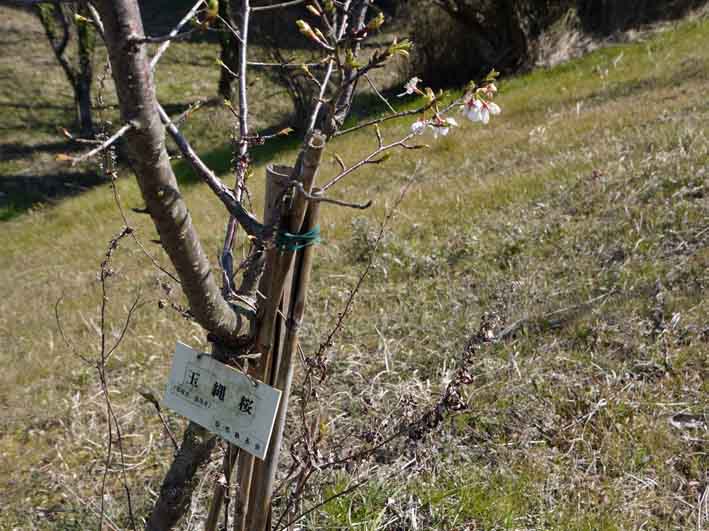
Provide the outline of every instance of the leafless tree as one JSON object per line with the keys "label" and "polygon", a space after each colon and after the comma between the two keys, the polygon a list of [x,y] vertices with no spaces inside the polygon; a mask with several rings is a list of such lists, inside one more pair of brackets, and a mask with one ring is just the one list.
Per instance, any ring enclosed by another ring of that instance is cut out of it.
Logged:
{"label": "leafless tree", "polygon": [[[426,127],[445,134],[456,121],[443,115],[457,105],[481,116],[494,92],[492,82],[441,108],[438,95],[418,88],[416,79],[407,84],[406,92],[425,95],[425,104],[419,109],[398,112],[387,102],[390,114],[343,130],[358,85],[372,70],[383,67],[395,55],[408,55],[409,42],[395,42],[365,54],[360,43],[385,22],[381,13],[369,14],[371,0],[313,1],[306,7],[318,24],[298,20],[297,30],[321,52],[320,69],[307,75],[315,90],[301,148],[292,166],[268,166],[264,210],[261,220],[241,203],[246,193],[246,177],[250,169],[250,148],[272,138],[250,129],[247,76],[250,17],[304,2],[300,0],[252,7],[249,0],[240,0],[231,21],[223,21],[238,45],[238,71],[232,73],[239,87],[232,109],[235,119],[234,185],[229,187],[203,162],[157,100],[153,71],[171,40],[181,35],[181,28],[196,16],[200,25],[217,16],[215,2],[199,0],[174,29],[166,36],[145,36],[137,0],[97,0],[88,5],[90,20],[105,42],[118,98],[122,125],[111,137],[80,159],[105,151],[119,138],[125,138],[125,150],[145,201],[145,212],[150,215],[189,304],[189,315],[203,327],[212,345],[212,357],[223,363],[237,366],[254,377],[284,392],[269,449],[263,462],[230,446],[223,463],[227,486],[217,485],[205,529],[214,530],[234,467],[238,489],[233,527],[239,531],[272,529],[271,502],[281,446],[312,257],[311,243],[317,238],[318,205],[325,201],[346,208],[365,208],[371,203],[360,204],[327,196],[335,186],[364,165],[381,163],[387,151],[422,147],[411,143]],[[210,459],[218,437],[195,423],[189,422],[146,524],[148,531],[174,529],[190,505],[198,473]],[[172,169],[165,142],[168,133],[196,172],[221,201],[229,218],[220,259],[220,275],[213,272]],[[340,172],[319,184],[318,175],[323,152],[330,139],[366,128],[372,128],[378,146],[349,167],[342,160]],[[419,117],[411,132],[396,140],[385,141],[377,125],[387,120],[415,115]],[[250,253],[242,265],[235,268],[232,252],[239,231],[249,237]],[[296,477],[298,491],[312,474],[312,467]],[[147,43],[162,43],[152,57],[148,57]],[[288,510],[281,518],[291,523],[298,517]]]}
{"label": "leafless tree", "polygon": [[[73,2],[50,2],[35,5],[34,10],[43,27],[54,54],[73,90],[76,113],[76,121],[82,137],[87,138],[93,137],[94,131],[92,112],[91,92],[93,73],[93,58],[96,36],[89,19],[88,0],[78,0]],[[69,53],[71,39],[76,39],[75,54]]]}

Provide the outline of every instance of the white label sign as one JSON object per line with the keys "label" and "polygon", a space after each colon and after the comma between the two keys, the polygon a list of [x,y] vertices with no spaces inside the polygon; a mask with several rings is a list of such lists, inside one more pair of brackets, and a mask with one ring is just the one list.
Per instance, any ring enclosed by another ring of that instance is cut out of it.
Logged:
{"label": "white label sign", "polygon": [[267,451],[281,395],[280,391],[248,377],[240,371],[214,360],[210,355],[197,352],[178,341],[164,400],[164,405],[263,460]]}

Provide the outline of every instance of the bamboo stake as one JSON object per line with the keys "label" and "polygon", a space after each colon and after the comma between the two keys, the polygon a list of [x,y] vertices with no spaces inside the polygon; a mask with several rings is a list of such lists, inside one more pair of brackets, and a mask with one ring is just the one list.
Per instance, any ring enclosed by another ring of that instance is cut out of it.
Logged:
{"label": "bamboo stake", "polygon": [[[274,430],[268,452],[264,461],[256,462],[254,470],[254,480],[252,486],[252,503],[247,520],[247,529],[254,531],[264,531],[270,519],[273,488],[284,431],[294,369],[293,359],[297,348],[299,329],[303,319],[313,260],[314,246],[308,246],[297,252],[292,277],[291,298],[281,359],[278,367],[274,367],[276,388],[282,390],[282,396],[274,426]],[[319,210],[319,202],[313,201],[309,203],[302,230],[309,231],[317,225]]]}
{"label": "bamboo stake", "polygon": [[[277,228],[280,224],[283,208],[282,204],[284,196],[287,190],[293,168],[287,166],[269,165],[266,170],[266,187],[264,213],[264,226]],[[246,520],[247,515],[254,458],[246,452],[240,452],[238,457],[237,476],[238,493],[236,497],[235,512],[235,530],[245,530]],[[270,299],[273,271],[277,254],[273,245],[266,251],[266,257],[264,269],[259,285],[260,296],[266,297],[265,301],[257,301],[259,306]],[[262,341],[257,341],[257,351],[264,355],[263,350],[258,349]],[[263,329],[263,321],[259,325],[259,337]],[[254,375],[258,378],[263,379],[259,371]]]}
{"label": "bamboo stake", "polygon": [[[276,248],[271,256],[267,257],[267,272],[269,266],[269,262],[273,263],[272,275],[263,279],[270,284],[261,291],[267,296],[261,318],[257,346],[258,351],[262,354],[258,377],[262,378],[266,383],[270,378],[273,365],[271,348],[274,340],[274,332],[273,327],[288,273],[292,267],[294,252],[289,250],[280,250]],[[298,162],[291,178],[301,183],[304,190],[310,193],[320,162],[325,143],[325,138],[320,132],[315,132],[308,140],[305,147],[301,153]],[[294,234],[301,233],[308,199],[302,194],[294,193],[291,198],[290,204],[286,205],[280,225],[282,229]]]}
{"label": "bamboo stake", "polygon": [[[261,355],[255,377],[271,384],[275,375],[273,368],[277,363],[278,352],[274,352],[274,345],[281,332],[277,327],[277,311],[281,304],[287,279],[293,263],[294,252],[289,250],[280,250],[275,247],[268,251],[265,270],[260,287],[261,293],[266,297],[260,315],[256,349]],[[310,194],[326,142],[325,136],[316,131],[308,138],[289,179],[300,182],[304,190]],[[238,511],[240,520],[236,529],[240,531],[252,531],[247,522],[251,515],[251,506],[260,503],[251,493],[252,485],[261,483],[262,478],[254,474],[254,458],[242,451],[239,461],[239,486],[240,484]],[[308,200],[303,194],[294,192],[289,203],[284,204],[279,227],[293,234],[301,233]],[[278,173],[283,167],[270,167],[271,172]]]}

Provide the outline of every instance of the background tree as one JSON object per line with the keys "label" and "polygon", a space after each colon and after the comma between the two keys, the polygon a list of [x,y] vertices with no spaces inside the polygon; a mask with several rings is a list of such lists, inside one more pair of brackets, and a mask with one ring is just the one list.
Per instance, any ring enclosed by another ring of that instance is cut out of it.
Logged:
{"label": "background tree", "polygon": [[[75,103],[76,123],[82,137],[89,138],[94,136],[94,126],[92,116],[91,90],[93,77],[93,60],[96,38],[95,32],[89,20],[90,15],[87,0],[79,0],[72,2],[62,2],[44,3],[36,5],[34,9],[41,23],[56,58],[63,70],[72,88]],[[77,41],[73,45],[72,40]]]}
{"label": "background tree", "polygon": [[410,0],[403,3],[409,13],[411,38],[417,44],[412,63],[413,74],[418,75],[439,86],[457,85],[494,67],[507,74],[530,68],[539,59],[538,40],[549,28],[566,17],[568,28],[558,28],[562,31],[582,31],[592,39],[602,38],[638,25],[681,16],[691,9],[706,4],[706,0],[512,0]]}
{"label": "background tree", "polygon": [[238,61],[239,53],[238,41],[233,29],[235,26],[232,14],[232,0],[219,0],[219,20],[217,26],[219,31],[220,53],[220,60],[227,68],[221,67],[218,85],[218,94],[225,99],[231,99],[233,92],[233,86],[235,79],[235,74],[239,69]]}

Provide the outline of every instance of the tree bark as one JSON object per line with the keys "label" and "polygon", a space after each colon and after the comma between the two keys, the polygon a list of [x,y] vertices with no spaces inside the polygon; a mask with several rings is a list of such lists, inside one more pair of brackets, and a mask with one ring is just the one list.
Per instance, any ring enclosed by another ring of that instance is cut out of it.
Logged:
{"label": "tree bark", "polygon": [[[138,5],[135,0],[98,0],[95,4],[103,22],[106,43],[117,92],[122,121],[133,126],[125,137],[126,151],[136,175],[144,200],[164,247],[177,271],[192,314],[199,323],[218,340],[216,355],[221,356],[227,354],[219,348],[239,344],[254,328],[249,316],[237,313],[223,298],[192,222],[186,205],[181,195],[165,146],[165,130],[159,115],[152,73],[144,46],[135,42],[145,37]],[[193,422],[186,429],[181,447],[163,483],[159,497],[145,528],[152,531],[173,529],[190,504],[197,471],[208,461],[217,438]]]}
{"label": "tree bark", "polygon": [[153,78],[144,46],[135,42],[145,37],[137,1],[133,0],[97,1],[97,7],[104,24],[106,41],[117,91],[122,120],[133,125],[125,137],[127,152],[138,181],[144,199],[164,247],[177,271],[194,317],[204,328],[226,344],[238,345],[251,330],[248,317],[236,312],[223,298],[192,222],[186,205],[181,195],[165,146],[165,131],[158,114]]}
{"label": "tree bark", "polygon": [[184,434],[181,446],[162,484],[159,497],[155,504],[145,527],[146,531],[167,531],[174,528],[190,506],[192,493],[197,485],[196,473],[209,459],[217,441],[217,437],[198,425],[190,422]]}

